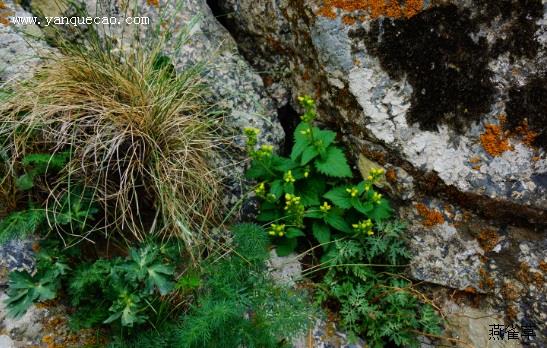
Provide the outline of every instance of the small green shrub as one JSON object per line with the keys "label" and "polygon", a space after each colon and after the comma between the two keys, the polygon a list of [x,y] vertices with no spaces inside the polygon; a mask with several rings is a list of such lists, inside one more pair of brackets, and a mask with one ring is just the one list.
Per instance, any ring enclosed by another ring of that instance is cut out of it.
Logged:
{"label": "small green shrub", "polygon": [[[235,225],[232,230],[234,235],[234,252],[218,261],[208,261],[204,266],[200,289],[196,294],[197,298],[190,310],[179,318],[176,323],[167,323],[163,326],[151,331],[139,334],[129,340],[117,339],[111,347],[152,347],[156,348],[179,347],[191,348],[222,347],[230,348],[245,347],[267,348],[282,347],[288,344],[291,338],[308,328],[311,319],[315,313],[305,296],[299,291],[280,285],[275,284],[266,269],[265,262],[268,257],[268,240],[264,229],[252,224]],[[208,259],[215,260],[216,256]]]}
{"label": "small green shrub", "polygon": [[255,150],[258,132],[254,129],[246,129],[248,151],[252,160],[251,165],[247,172],[247,178],[261,181],[254,191],[261,201],[260,211],[257,220],[270,223],[269,233],[277,247],[277,253],[281,256],[289,254],[297,247],[297,237],[313,236],[327,252],[331,249],[330,241],[340,237],[356,237],[374,234],[374,224],[391,216],[391,209],[387,200],[374,190],[373,185],[382,175],[382,170],[374,170],[366,180],[353,184],[351,180],[353,176],[343,150],[334,144],[336,133],[316,127],[312,123],[316,116],[315,103],[309,98],[300,98],[305,111],[294,133],[295,142],[289,159],[273,154],[273,147],[265,145]]}
{"label": "small green shrub", "polygon": [[155,310],[153,304],[157,304],[161,296],[167,295],[174,290],[175,279],[174,260],[162,251],[166,249],[153,244],[147,244],[139,248],[130,248],[128,258],[99,259],[89,262],[81,262],[82,255],[75,249],[62,250],[57,243],[45,242],[37,255],[36,272],[33,276],[27,272],[14,272],[10,274],[7,304],[8,314],[17,317],[23,315],[32,303],[55,299],[62,284],[67,291],[68,301],[76,310],[71,319],[71,326],[76,329],[96,326],[113,323],[125,327],[132,327],[138,324],[142,324],[152,317]]}
{"label": "small green shrub", "polygon": [[321,303],[336,303],[339,308],[342,326],[353,336],[362,335],[372,348],[384,347],[388,341],[402,347],[420,347],[416,337],[416,331],[439,335],[440,331],[440,318],[430,305],[421,303],[417,296],[417,291],[412,287],[412,283],[401,274],[402,266],[406,264],[410,256],[404,244],[401,234],[404,230],[404,225],[397,222],[377,224],[378,234],[362,239],[339,240],[335,242],[329,265],[317,268],[328,270],[319,284],[316,299]]}
{"label": "small green shrub", "polygon": [[363,336],[372,347],[382,347],[390,342],[400,346],[417,346],[416,332],[422,330],[429,333],[439,333],[439,317],[431,307],[420,302],[411,283],[402,276],[403,266],[409,257],[401,234],[404,229],[402,224],[388,221],[392,214],[389,202],[373,187],[382,178],[383,169],[372,169],[366,179],[357,183],[354,179],[343,150],[335,144],[336,133],[312,125],[316,116],[315,103],[308,97],[301,97],[300,101],[305,111],[294,133],[294,143],[290,158],[281,157],[273,153],[273,147],[266,145],[256,148],[258,132],[254,129],[247,129],[247,149],[252,160],[247,177],[259,181],[254,191],[260,202],[260,212],[257,219],[268,224],[268,233],[275,245],[279,256],[287,255],[298,247],[298,238],[314,239],[323,248],[312,248],[314,256],[320,256],[321,263],[308,269],[306,274],[311,275],[319,270],[316,298],[318,302],[336,309],[340,315],[342,325],[354,338],[358,335]]}

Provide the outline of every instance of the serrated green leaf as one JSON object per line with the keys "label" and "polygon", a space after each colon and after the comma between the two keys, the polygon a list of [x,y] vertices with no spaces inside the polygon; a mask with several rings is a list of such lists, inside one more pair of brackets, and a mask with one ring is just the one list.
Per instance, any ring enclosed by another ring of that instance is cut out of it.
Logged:
{"label": "serrated green leaf", "polygon": [[304,150],[302,154],[301,165],[305,165],[311,161],[313,159],[319,155],[319,153],[315,147],[311,145],[307,147]]}
{"label": "serrated green leaf", "polygon": [[331,233],[329,227],[323,223],[319,222],[314,222],[312,226],[312,231],[314,236],[320,244],[325,244],[330,242]]}
{"label": "serrated green leaf", "polygon": [[276,155],[272,155],[271,161],[272,165],[272,169],[282,172],[285,172],[298,166],[297,165],[297,164],[290,159],[288,158],[281,157]]}
{"label": "serrated green leaf", "polygon": [[250,179],[254,179],[256,180],[264,178],[269,178],[270,174],[262,163],[256,160],[253,160],[249,168],[245,173],[246,178]]}
{"label": "serrated green leaf", "polygon": [[325,189],[325,182],[320,178],[309,178],[299,182],[297,186],[296,192],[297,196],[301,197],[301,203],[306,207],[313,205],[320,205],[320,195]]}
{"label": "serrated green leaf", "polygon": [[330,146],[327,150],[324,158],[320,158],[315,161],[315,166],[318,171],[323,174],[333,177],[352,177],[351,169],[348,164],[345,156],[342,150],[335,146]]}
{"label": "serrated green leaf", "polygon": [[337,206],[343,209],[347,209],[352,207],[352,200],[350,194],[345,190],[350,186],[339,186],[332,189],[323,195],[323,197],[328,199]]}

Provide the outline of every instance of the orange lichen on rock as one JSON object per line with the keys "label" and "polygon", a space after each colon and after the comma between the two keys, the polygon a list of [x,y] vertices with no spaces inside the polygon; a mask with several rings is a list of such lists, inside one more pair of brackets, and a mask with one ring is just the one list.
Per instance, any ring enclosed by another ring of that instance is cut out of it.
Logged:
{"label": "orange lichen on rock", "polygon": [[512,150],[509,140],[505,133],[504,133],[501,125],[491,124],[486,124],[485,127],[485,132],[480,135],[480,140],[483,147],[487,153],[494,157],[499,156],[506,151]]}
{"label": "orange lichen on rock", "polygon": [[429,209],[426,205],[422,203],[419,203],[415,205],[418,212],[423,218],[422,224],[425,226],[433,226],[435,225],[444,223],[444,217],[441,212],[435,209]]}
{"label": "orange lichen on rock", "polygon": [[9,10],[9,9],[6,4],[2,1],[0,0],[0,24],[7,26],[10,24],[9,18],[7,17],[14,15],[14,12]]}
{"label": "orange lichen on rock", "polygon": [[493,250],[494,247],[498,244],[500,239],[498,234],[494,230],[490,229],[483,229],[477,238],[478,242],[481,247],[485,252],[489,252]]}
{"label": "orange lichen on rock", "polygon": [[395,183],[397,180],[397,173],[395,169],[394,168],[390,168],[386,171],[385,176],[386,180],[391,183]]}
{"label": "orange lichen on rock", "polygon": [[528,126],[528,123],[525,119],[520,125],[515,128],[511,135],[518,138],[525,144],[531,147],[532,147],[534,142],[539,134],[537,132],[530,130]]}
{"label": "orange lichen on rock", "polygon": [[356,21],[356,19],[350,16],[345,15],[345,16],[342,17],[342,22],[347,25],[353,25]]}
{"label": "orange lichen on rock", "polygon": [[494,288],[495,284],[495,283],[494,279],[489,276],[487,271],[483,268],[479,268],[479,274],[482,280],[479,283],[479,287],[484,290]]}
{"label": "orange lichen on rock", "polygon": [[318,13],[321,16],[332,19],[336,19],[336,9],[339,9],[345,12],[351,12],[361,10],[366,10],[372,19],[375,19],[383,16],[393,18],[411,18],[420,12],[423,8],[424,4],[424,0],[408,0],[404,1],[396,0],[325,0]]}
{"label": "orange lichen on rock", "polygon": [[517,288],[512,284],[508,282],[509,283],[505,283],[501,291],[503,298],[507,301],[513,301],[519,298],[519,292]]}

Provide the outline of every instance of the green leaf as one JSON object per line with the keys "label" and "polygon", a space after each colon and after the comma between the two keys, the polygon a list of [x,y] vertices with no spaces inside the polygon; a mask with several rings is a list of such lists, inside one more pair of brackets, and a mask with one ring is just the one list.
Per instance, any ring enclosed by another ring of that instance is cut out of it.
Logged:
{"label": "green leaf", "polygon": [[252,160],[249,168],[245,173],[246,178],[256,180],[270,177],[270,175],[267,169],[266,168],[265,164],[257,160]]}
{"label": "green leaf", "polygon": [[345,177],[352,177],[351,169],[348,164],[345,156],[343,152],[340,148],[334,146],[330,146],[327,150],[325,158],[320,158],[314,162],[317,170],[321,173],[329,176],[342,178]]}
{"label": "green leaf", "polygon": [[264,222],[276,221],[282,217],[282,214],[276,209],[273,209],[269,210],[261,210],[259,215],[256,217],[257,221]]}
{"label": "green leaf", "polygon": [[278,199],[284,194],[283,185],[282,181],[278,179],[279,180],[274,180],[270,185],[270,193],[274,194],[277,199]]}
{"label": "green leaf", "polygon": [[113,305],[112,305],[109,310],[114,313],[103,322],[103,323],[107,324],[115,321],[120,319],[122,326],[132,327],[135,324],[139,324],[144,322],[147,318],[145,315],[139,314],[142,313],[142,309],[140,305],[141,299],[138,295],[132,294],[122,293]]}
{"label": "green leaf", "polygon": [[331,226],[340,231],[347,233],[352,233],[353,231],[349,225],[341,215],[333,210],[332,210],[326,215],[325,216],[325,221]]}
{"label": "green leaf", "polygon": [[332,189],[323,195],[323,197],[327,198],[337,206],[343,209],[347,209],[352,207],[352,202],[350,194],[345,190],[350,186],[340,186]]}
{"label": "green leaf", "polygon": [[364,214],[368,216],[370,212],[374,209],[374,206],[372,202],[362,202],[358,197],[354,197],[354,199],[352,199],[352,205],[355,209]]}
{"label": "green leaf", "polygon": [[8,298],[5,302],[8,315],[14,318],[18,318],[25,314],[29,307],[35,302],[50,300],[55,298],[57,289],[59,285],[59,279],[51,272],[40,272],[33,276],[25,272],[14,271],[10,273],[9,278]]}
{"label": "green leaf", "polygon": [[313,205],[318,205],[321,203],[319,198],[321,194],[325,189],[325,181],[320,178],[312,177],[306,179],[299,182],[297,186],[296,193],[297,196],[301,197],[301,203],[306,207]]}
{"label": "green leaf", "polygon": [[276,247],[276,252],[279,257],[287,256],[288,255],[294,251],[297,245],[297,239],[295,238],[283,238],[283,239],[279,241]]}
{"label": "green leaf", "polygon": [[302,153],[307,146],[311,144],[308,136],[301,133],[303,131],[309,128],[311,126],[307,123],[301,122],[296,128],[294,132],[294,137],[295,141],[290,156],[294,162]]}
{"label": "green leaf", "polygon": [[148,275],[146,281],[146,287],[149,293],[152,293],[156,286],[162,296],[167,294],[174,288],[174,284],[171,280],[174,273],[174,267],[163,264],[157,263],[152,265],[147,268]]}
{"label": "green leaf", "polygon": [[325,155],[326,151],[329,146],[333,142],[336,137],[336,133],[332,131],[326,130],[321,130],[315,126],[313,129],[313,140],[314,140],[313,144],[318,153],[323,157]]}
{"label": "green leaf", "polygon": [[314,222],[312,226],[313,235],[317,240],[320,244],[330,243],[331,232],[329,227],[323,223],[318,222]]}
{"label": "green leaf", "polygon": [[310,209],[309,210],[305,212],[304,217],[311,218],[322,218],[324,217],[324,213],[320,211],[319,207],[310,207]]}
{"label": "green leaf", "polygon": [[288,238],[294,238],[298,237],[305,236],[304,232],[301,230],[293,227],[289,227],[291,228],[288,228],[285,236]]}
{"label": "green leaf", "polygon": [[285,172],[296,167],[298,165],[289,158],[287,158],[275,155],[272,155],[271,162],[272,160],[272,167],[273,169],[281,172]]}
{"label": "green leaf", "polygon": [[309,146],[307,147],[306,147],[302,154],[301,165],[305,165],[308,163],[313,159],[319,155],[319,153],[315,147],[313,146]]}
{"label": "green leaf", "polygon": [[390,206],[388,201],[382,198],[378,204],[374,206],[374,210],[370,213],[367,215],[371,218],[376,221],[379,221],[384,220],[390,217],[392,212],[392,210]]}

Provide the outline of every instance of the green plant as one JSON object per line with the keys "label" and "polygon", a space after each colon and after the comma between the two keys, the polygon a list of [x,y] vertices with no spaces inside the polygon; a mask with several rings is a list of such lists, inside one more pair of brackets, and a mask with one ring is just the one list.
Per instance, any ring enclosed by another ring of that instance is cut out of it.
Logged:
{"label": "green plant", "polygon": [[411,257],[402,240],[401,234],[405,226],[399,222],[378,223],[378,233],[369,238],[363,239],[339,240],[335,242],[330,263],[316,268],[316,270],[323,269],[328,270],[318,287],[317,300],[322,303],[335,303],[341,313],[341,325],[353,335],[362,335],[371,347],[384,347],[388,341],[398,346],[420,347],[415,333],[420,332],[439,335],[440,331],[440,318],[431,305],[421,303],[419,293],[401,273],[401,268]]}
{"label": "green plant", "polygon": [[32,275],[27,272],[11,272],[10,278],[7,303],[8,313],[13,316],[22,316],[32,303],[57,298],[59,288],[65,283],[69,302],[76,310],[71,319],[71,327],[76,328],[87,328],[104,324],[114,324],[129,327],[144,323],[154,315],[154,305],[161,301],[161,296],[167,295],[173,290],[175,282],[174,260],[164,253],[160,247],[154,244],[147,244],[137,249],[131,248],[127,258],[98,259],[91,262],[81,262],[82,254],[72,249],[62,250],[58,244],[45,241],[42,245],[40,251],[37,255],[36,274]]}
{"label": "green plant", "polygon": [[234,249],[230,255],[218,260],[216,255],[206,261],[203,271],[201,285],[196,295],[197,300],[188,312],[181,316],[176,323],[167,323],[158,329],[138,334],[130,340],[117,339],[112,347],[183,347],[187,348],[198,347],[220,347],[233,348],[242,347],[271,348],[286,346],[291,338],[307,328],[314,312],[301,292],[284,286],[275,284],[266,269],[265,262],[268,257],[268,240],[264,229],[252,224],[242,224],[233,227]]}
{"label": "green plant", "polygon": [[22,316],[33,303],[40,302],[53,299],[57,296],[57,292],[61,285],[62,276],[65,276],[70,269],[66,262],[66,258],[50,249],[41,249],[36,258],[36,273],[33,275],[25,271],[15,271],[10,273],[7,294],[9,298],[5,301],[8,315],[16,318]]}
{"label": "green plant", "polygon": [[268,233],[277,245],[277,253],[282,256],[292,252],[298,245],[298,237],[312,236],[323,249],[312,248],[314,256],[321,256],[321,263],[308,269],[306,274],[311,275],[321,270],[316,298],[318,302],[326,305],[336,303],[333,307],[339,311],[342,326],[354,336],[363,335],[372,347],[383,347],[388,341],[400,346],[417,346],[416,332],[423,330],[429,333],[439,333],[439,319],[432,307],[423,304],[411,282],[402,276],[403,266],[409,256],[401,235],[405,227],[400,223],[388,221],[392,213],[389,203],[374,187],[382,177],[383,169],[373,168],[364,180],[356,183],[342,149],[335,145],[336,133],[312,125],[316,115],[315,103],[308,97],[301,97],[300,101],[305,111],[294,133],[294,143],[290,158],[281,157],[273,153],[273,147],[266,145],[257,148],[258,132],[254,129],[247,129],[247,149],[252,160],[247,177],[259,181],[254,191],[260,202],[260,213],[256,219],[268,223]]}
{"label": "green plant", "polygon": [[351,180],[353,176],[342,149],[335,145],[336,133],[328,130],[322,130],[311,123],[316,117],[315,104],[311,98],[304,97],[299,99],[305,111],[294,133],[295,142],[289,159],[273,154],[273,146],[263,145],[256,150],[258,131],[250,128],[246,129],[247,149],[252,161],[247,173],[248,178],[260,181],[254,191],[261,201],[260,211],[257,220],[270,223],[269,234],[277,245],[277,253],[282,256],[288,254],[296,248],[298,237],[312,235],[328,251],[330,247],[330,241],[341,236],[365,236],[374,234],[374,223],[384,220],[390,216],[391,209],[387,200],[372,187],[384,172],[380,169],[374,169],[366,180],[353,184]]}
{"label": "green plant", "polygon": [[26,169],[26,173],[20,176],[16,180],[16,185],[19,190],[28,190],[35,186],[35,176],[44,175],[49,171],[54,172],[60,171],[66,164],[70,156],[70,152],[63,152],[65,153],[51,154],[34,153],[26,155],[21,161],[21,163]]}
{"label": "green plant", "polygon": [[[210,160],[224,139],[221,130],[222,122],[206,99],[207,88],[202,81],[203,63],[176,72],[169,57],[164,54],[163,45],[167,39],[179,50],[188,31],[182,30],[178,36],[167,31],[146,34],[152,42],[142,43],[135,41],[130,51],[121,47],[129,37],[117,42],[101,34],[92,26],[86,26],[76,43],[66,38],[66,33],[58,32],[60,39],[54,42],[62,53],[49,58],[33,79],[13,87],[0,106],[0,140],[7,159],[5,172],[12,174],[22,165],[27,172],[16,180],[19,189],[42,191],[48,199],[44,205],[56,210],[63,196],[74,187],[80,187],[104,212],[101,223],[93,227],[107,234],[121,233],[123,238],[142,241],[150,234],[180,238],[187,246],[201,245],[208,240],[202,232],[218,218],[219,178]],[[56,174],[44,187],[35,187],[35,177],[46,172]]]}

